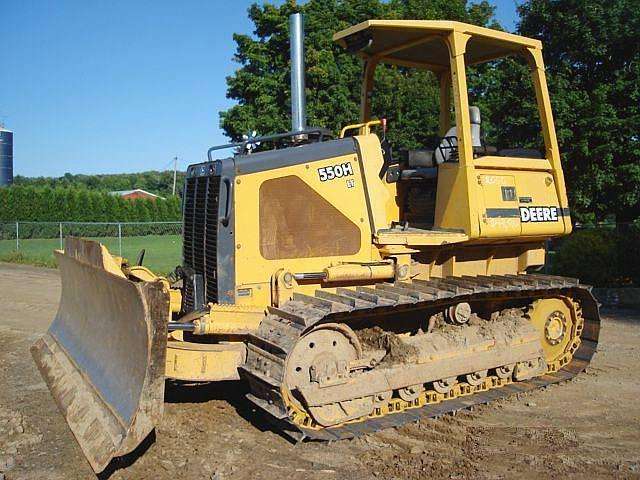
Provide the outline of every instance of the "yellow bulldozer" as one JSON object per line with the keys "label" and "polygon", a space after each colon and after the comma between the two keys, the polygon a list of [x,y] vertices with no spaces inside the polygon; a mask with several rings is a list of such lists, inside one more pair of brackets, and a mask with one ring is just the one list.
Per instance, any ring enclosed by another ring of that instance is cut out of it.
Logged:
{"label": "yellow bulldozer", "polygon": [[[545,241],[571,233],[571,222],[539,40],[452,21],[369,20],[335,34],[334,41],[364,61],[360,123],[344,127],[336,139],[326,129],[306,127],[303,70],[302,19],[297,14],[291,17],[292,131],[210,148],[207,161],[188,167],[183,195],[183,264],[166,278],[109,253],[101,243],[68,237],[63,251],[56,252],[62,279],[61,305],[48,333],[32,347],[32,354],[54,398],[94,471],[102,471],[114,458],[132,451],[153,429],[162,415],[165,379],[194,382],[246,381],[247,398],[273,427],[293,439],[337,440],[455,411],[572,378],[586,367],[595,351],[599,329],[598,306],[589,289],[574,279],[537,273],[545,263]],[[530,66],[544,142],[544,154],[522,149],[498,150],[484,144],[479,108],[469,105],[466,68],[509,56],[522,56]],[[381,64],[428,70],[439,80],[439,140],[433,145],[394,153],[386,136],[387,122],[370,118],[375,68]],[[235,149],[228,158],[213,158],[224,148]]]}

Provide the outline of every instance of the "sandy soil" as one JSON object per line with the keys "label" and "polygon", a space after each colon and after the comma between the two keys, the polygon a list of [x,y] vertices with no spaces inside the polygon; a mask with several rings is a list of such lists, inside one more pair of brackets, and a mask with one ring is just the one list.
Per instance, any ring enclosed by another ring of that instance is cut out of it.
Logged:
{"label": "sandy soil", "polygon": [[[605,312],[599,352],[589,370],[575,380],[453,416],[429,420],[357,439],[326,444],[312,443],[293,445],[273,432],[262,430],[260,420],[243,400],[242,384],[220,384],[186,388],[168,385],[164,418],[153,438],[104,477],[115,479],[278,479],[287,478],[320,479],[357,479],[478,478],[640,478],[640,314],[631,312]],[[44,331],[54,315],[59,293],[59,280],[56,271],[0,263],[0,473],[0,479],[95,479],[33,364],[27,348]]]}

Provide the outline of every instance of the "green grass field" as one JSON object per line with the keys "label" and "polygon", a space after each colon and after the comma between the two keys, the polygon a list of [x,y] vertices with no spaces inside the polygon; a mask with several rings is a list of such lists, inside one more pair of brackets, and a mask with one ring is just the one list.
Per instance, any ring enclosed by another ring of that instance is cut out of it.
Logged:
{"label": "green grass field", "polygon": [[[145,236],[122,237],[122,255],[131,261],[135,261],[140,250],[144,248],[146,252],[143,264],[158,274],[167,274],[181,263],[182,247],[182,239],[180,235],[149,235]],[[53,250],[61,248],[59,239],[28,239],[20,240],[20,249],[16,250],[16,240],[0,240],[0,261],[5,261],[32,264],[51,267],[55,267],[55,262]],[[119,254],[118,237],[101,237],[99,238],[91,238],[102,243],[115,255]]]}

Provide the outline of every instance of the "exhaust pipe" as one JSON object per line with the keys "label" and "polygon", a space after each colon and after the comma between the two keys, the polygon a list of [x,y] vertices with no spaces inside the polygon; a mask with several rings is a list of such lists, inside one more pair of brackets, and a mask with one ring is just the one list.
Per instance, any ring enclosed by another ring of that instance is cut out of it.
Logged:
{"label": "exhaust pipe", "polygon": [[293,132],[299,132],[306,129],[306,109],[305,86],[304,38],[304,32],[303,17],[301,13],[296,13],[289,16],[290,36],[291,85],[291,120]]}

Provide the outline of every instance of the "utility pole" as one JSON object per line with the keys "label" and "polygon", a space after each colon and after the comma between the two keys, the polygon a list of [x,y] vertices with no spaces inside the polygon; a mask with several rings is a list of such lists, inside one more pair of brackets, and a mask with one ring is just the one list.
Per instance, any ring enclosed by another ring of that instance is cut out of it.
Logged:
{"label": "utility pole", "polygon": [[172,193],[175,197],[176,191],[176,182],[177,168],[177,164],[178,158],[176,155],[174,158],[174,162],[173,181],[173,188]]}

